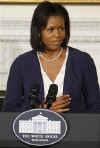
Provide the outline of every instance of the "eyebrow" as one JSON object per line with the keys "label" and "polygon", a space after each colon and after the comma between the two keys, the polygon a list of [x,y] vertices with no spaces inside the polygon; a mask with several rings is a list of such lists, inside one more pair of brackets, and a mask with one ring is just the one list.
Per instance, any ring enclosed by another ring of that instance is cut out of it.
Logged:
{"label": "eyebrow", "polygon": [[[51,25],[47,26],[46,28],[52,27],[56,27],[57,26]],[[57,27],[62,27],[63,26],[64,27],[66,25],[63,24],[61,24]]]}

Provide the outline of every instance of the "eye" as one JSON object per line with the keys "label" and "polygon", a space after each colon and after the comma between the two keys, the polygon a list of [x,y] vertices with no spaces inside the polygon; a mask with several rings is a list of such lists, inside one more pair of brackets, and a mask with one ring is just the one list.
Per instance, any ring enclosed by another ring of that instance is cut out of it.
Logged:
{"label": "eye", "polygon": [[65,27],[59,27],[58,30],[61,31],[65,31]]}
{"label": "eye", "polygon": [[49,32],[53,32],[54,30],[54,28],[52,27],[50,28],[48,28],[47,31]]}

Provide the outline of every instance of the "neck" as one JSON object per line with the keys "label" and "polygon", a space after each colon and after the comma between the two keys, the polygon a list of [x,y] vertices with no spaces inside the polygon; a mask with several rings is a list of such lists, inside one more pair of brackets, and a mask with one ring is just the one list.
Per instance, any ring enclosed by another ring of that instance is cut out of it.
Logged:
{"label": "neck", "polygon": [[52,57],[50,57],[50,55],[48,56],[44,54],[46,53],[42,54],[40,52],[39,56],[45,61],[51,63],[49,62],[54,62],[55,61],[63,55],[63,49],[62,47],[58,54],[54,57],[54,53]]}
{"label": "neck", "polygon": [[61,49],[60,47],[59,49],[55,50],[45,50],[43,53],[43,55],[49,58],[51,58],[56,57],[59,53]]}

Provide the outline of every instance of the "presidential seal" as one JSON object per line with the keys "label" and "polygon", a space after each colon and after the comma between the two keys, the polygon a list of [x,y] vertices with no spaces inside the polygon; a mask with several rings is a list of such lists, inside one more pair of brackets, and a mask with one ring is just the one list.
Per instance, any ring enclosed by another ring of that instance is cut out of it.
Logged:
{"label": "presidential seal", "polygon": [[68,130],[68,126],[67,123],[61,115],[55,112],[51,111],[47,109],[31,109],[33,110],[29,110],[22,113],[17,116],[13,123],[13,130],[15,135],[18,139],[24,143],[29,144],[27,145],[42,146],[51,145],[60,141],[66,134]]}

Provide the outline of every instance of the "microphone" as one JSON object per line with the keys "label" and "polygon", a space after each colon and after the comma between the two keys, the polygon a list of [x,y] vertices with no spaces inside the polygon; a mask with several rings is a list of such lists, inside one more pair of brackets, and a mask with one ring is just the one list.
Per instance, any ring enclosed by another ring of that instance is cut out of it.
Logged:
{"label": "microphone", "polygon": [[47,103],[47,108],[49,109],[54,101],[56,100],[56,96],[58,91],[58,86],[55,84],[51,84],[49,88],[49,90],[46,98],[46,102],[44,103]]}
{"label": "microphone", "polygon": [[39,108],[41,101],[40,103],[39,99],[40,85],[38,84],[33,84],[33,85],[30,91],[29,97],[30,103],[32,108]]}

